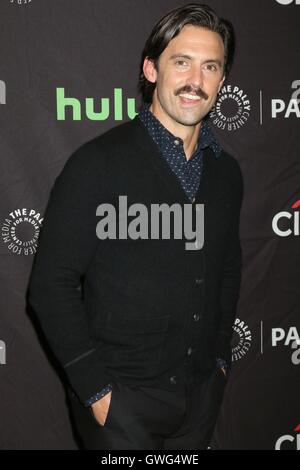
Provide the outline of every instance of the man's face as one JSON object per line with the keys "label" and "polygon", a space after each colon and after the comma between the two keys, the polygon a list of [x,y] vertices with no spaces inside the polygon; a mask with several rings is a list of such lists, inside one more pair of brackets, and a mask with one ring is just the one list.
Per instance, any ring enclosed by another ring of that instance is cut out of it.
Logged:
{"label": "man's face", "polygon": [[153,105],[160,115],[169,121],[187,126],[196,126],[209,112],[215,103],[218,93],[221,88],[225,78],[223,74],[224,62],[224,45],[220,35],[207,29],[187,24],[182,30],[166,47],[159,59],[158,72],[154,67],[153,63],[145,58],[144,72],[147,79],[152,82],[156,82],[156,87],[153,96]]}

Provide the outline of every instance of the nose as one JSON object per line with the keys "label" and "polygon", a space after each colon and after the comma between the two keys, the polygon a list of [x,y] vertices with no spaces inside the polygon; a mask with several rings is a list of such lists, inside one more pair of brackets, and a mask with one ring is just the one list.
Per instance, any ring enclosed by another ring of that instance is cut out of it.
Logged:
{"label": "nose", "polygon": [[201,88],[202,90],[203,84],[203,72],[200,66],[195,64],[194,64],[191,70],[189,77],[189,83],[192,84],[197,90],[197,88]]}

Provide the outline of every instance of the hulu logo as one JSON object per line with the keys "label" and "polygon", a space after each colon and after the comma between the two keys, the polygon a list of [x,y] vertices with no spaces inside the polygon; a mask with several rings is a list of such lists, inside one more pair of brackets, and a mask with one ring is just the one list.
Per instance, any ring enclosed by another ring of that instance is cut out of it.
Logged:
{"label": "hulu logo", "polygon": [[94,98],[86,98],[84,105],[78,99],[70,97],[65,97],[65,88],[57,88],[56,91],[57,115],[57,120],[63,121],[66,120],[65,113],[67,107],[71,108],[72,116],[72,120],[79,121],[82,119],[82,113],[84,112],[87,118],[94,121],[104,121],[112,114],[116,121],[121,121],[128,116],[132,120],[137,114],[135,111],[135,98],[127,98],[127,103],[126,110],[124,110],[128,114],[124,116],[123,108],[123,103],[122,88],[114,88],[114,95],[113,99],[109,98],[101,98],[100,105],[96,105]]}
{"label": "hulu logo", "polygon": [[4,81],[0,80],[0,104],[6,104],[6,85]]}

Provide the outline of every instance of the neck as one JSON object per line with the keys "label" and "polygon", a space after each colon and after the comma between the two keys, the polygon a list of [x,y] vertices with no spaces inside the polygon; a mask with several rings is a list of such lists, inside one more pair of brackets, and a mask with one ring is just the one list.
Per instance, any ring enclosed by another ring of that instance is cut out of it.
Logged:
{"label": "neck", "polygon": [[152,102],[149,109],[153,114],[161,123],[165,128],[169,130],[175,137],[180,137],[183,141],[184,150],[187,160],[189,160],[197,148],[198,144],[199,135],[201,126],[201,120],[197,125],[193,126],[187,126],[179,123],[175,121],[169,116],[165,113],[159,104]]}

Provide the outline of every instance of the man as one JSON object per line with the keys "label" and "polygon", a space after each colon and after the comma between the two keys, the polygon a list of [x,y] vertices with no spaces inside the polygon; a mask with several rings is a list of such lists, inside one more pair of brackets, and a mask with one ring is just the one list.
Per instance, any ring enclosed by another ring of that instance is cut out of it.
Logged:
{"label": "man", "polygon": [[[140,81],[143,103],[139,113],[132,121],[120,125],[80,147],[67,162],[52,189],[29,287],[29,299],[36,312],[53,351],[61,363],[69,381],[72,412],[85,449],[205,449],[209,444],[223,396],[231,359],[230,344],[240,285],[241,269],[241,250],[239,238],[239,219],[243,187],[241,172],[237,161],[221,149],[206,119],[216,100],[231,65],[233,53],[233,34],[231,26],[205,5],[190,4],[170,11],[157,23],[147,41],[142,55]],[[204,245],[187,250],[185,237],[131,237],[117,230],[105,239],[99,225],[99,215],[104,215],[103,204],[115,229],[133,215],[138,203],[149,209],[155,205],[191,207],[193,216],[204,206]],[[129,212],[117,205],[118,196],[125,196]],[[109,210],[113,206],[120,217],[113,218]]]}

